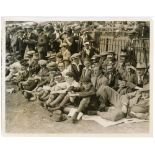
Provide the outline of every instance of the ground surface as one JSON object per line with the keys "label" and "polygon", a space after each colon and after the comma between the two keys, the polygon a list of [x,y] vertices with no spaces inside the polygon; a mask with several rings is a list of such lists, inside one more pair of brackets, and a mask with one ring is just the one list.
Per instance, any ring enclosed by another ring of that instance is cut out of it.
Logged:
{"label": "ground surface", "polygon": [[[20,92],[16,92],[18,93],[10,94],[6,93],[6,118],[5,127],[6,133],[21,134],[67,134],[86,134],[84,133],[90,134],[94,134],[98,133],[103,134],[112,134],[110,133],[117,134],[117,133],[122,134],[130,133],[132,134],[136,133],[137,135],[139,134],[148,133],[149,131],[149,122],[134,123],[128,124],[121,124],[104,128],[104,127],[94,121],[85,121],[83,120],[76,124],[72,124],[68,122],[53,122],[48,111],[44,109],[38,104],[35,102],[27,102],[27,101]],[[7,84],[7,88],[13,87],[11,85]]]}

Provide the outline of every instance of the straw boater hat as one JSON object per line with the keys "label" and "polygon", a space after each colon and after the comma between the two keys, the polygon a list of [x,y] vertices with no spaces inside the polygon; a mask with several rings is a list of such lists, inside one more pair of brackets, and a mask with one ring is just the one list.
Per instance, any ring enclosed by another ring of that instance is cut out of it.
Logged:
{"label": "straw boater hat", "polygon": [[139,69],[146,69],[146,64],[144,63],[137,63],[136,68]]}
{"label": "straw boater hat", "polygon": [[121,57],[126,57],[127,56],[126,52],[123,52],[123,50],[120,54]]}

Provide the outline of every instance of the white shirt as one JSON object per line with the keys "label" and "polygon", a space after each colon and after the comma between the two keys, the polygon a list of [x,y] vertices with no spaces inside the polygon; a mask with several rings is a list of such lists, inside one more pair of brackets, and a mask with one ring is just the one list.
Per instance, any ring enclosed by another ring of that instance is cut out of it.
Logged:
{"label": "white shirt", "polygon": [[67,89],[71,86],[78,87],[80,87],[80,84],[74,80],[71,84],[70,84],[66,82],[59,83],[54,86],[51,88],[51,92],[54,91],[60,91],[58,92],[59,94],[61,89],[63,94],[64,93],[65,93]]}

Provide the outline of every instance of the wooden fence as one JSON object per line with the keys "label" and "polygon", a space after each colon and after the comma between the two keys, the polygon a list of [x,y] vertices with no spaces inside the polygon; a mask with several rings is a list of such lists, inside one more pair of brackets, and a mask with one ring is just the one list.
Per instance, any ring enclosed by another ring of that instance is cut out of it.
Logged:
{"label": "wooden fence", "polygon": [[148,66],[149,62],[150,40],[147,38],[135,39],[131,42],[132,41],[129,41],[128,37],[122,36],[124,37],[116,37],[116,38],[112,36],[105,36],[101,35],[100,37],[99,46],[100,52],[105,51],[111,51],[109,50],[115,51],[115,53],[119,56],[120,53],[122,48],[124,48],[128,45],[126,44],[130,44],[135,52],[136,56],[137,62],[145,62]]}

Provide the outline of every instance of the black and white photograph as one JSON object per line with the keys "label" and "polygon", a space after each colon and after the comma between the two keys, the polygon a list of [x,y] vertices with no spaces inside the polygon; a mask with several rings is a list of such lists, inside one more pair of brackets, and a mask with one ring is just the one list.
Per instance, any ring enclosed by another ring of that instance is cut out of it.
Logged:
{"label": "black and white photograph", "polygon": [[151,92],[151,83],[150,76],[151,64],[150,59],[151,55],[151,23],[150,19],[142,20],[133,20],[126,18],[109,20],[100,18],[100,20],[71,18],[70,20],[62,20],[62,18],[56,20],[43,18],[38,18],[23,20],[16,18],[3,18],[2,54],[4,61],[2,66],[4,75],[5,94],[2,106],[3,118],[3,132],[7,135],[42,135],[57,136],[61,135],[76,136],[82,135],[83,136],[104,136],[123,135],[127,136],[134,135],[138,136],[143,135],[150,136],[152,125],[152,103],[150,99]]}

